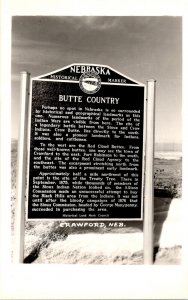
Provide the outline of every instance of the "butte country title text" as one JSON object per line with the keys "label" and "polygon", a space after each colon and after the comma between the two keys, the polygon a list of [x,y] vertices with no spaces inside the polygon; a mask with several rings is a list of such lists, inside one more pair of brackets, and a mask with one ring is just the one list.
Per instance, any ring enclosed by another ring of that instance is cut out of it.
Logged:
{"label": "butte country title text", "polygon": [[[120,98],[106,97],[98,97],[88,96],[86,99],[87,103],[107,104],[119,104],[119,102]],[[59,95],[59,101],[63,102],[74,103],[81,103],[82,101],[82,96],[70,95]]]}

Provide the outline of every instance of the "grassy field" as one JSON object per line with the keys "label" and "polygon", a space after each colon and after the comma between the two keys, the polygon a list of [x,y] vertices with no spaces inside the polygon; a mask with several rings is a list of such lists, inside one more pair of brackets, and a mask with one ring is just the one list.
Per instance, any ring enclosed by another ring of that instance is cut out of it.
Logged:
{"label": "grassy field", "polygon": [[[122,245],[120,237],[125,237],[130,239],[130,243],[137,243],[137,239],[142,239],[142,222],[126,222],[124,228],[115,227],[109,229],[108,222],[104,222],[104,226],[100,228],[87,226],[83,228],[77,227],[60,227],[60,221],[36,221],[38,222],[25,221],[25,263],[66,263],[75,264],[79,263],[84,264],[143,264],[143,250],[133,251],[126,251],[126,244]],[[181,245],[177,244],[169,248],[160,248],[160,239],[161,229],[167,216],[170,205],[173,198],[181,199],[181,183],[182,179],[181,172],[182,166],[181,159],[167,159],[155,158],[155,229],[155,250],[156,254],[155,259],[155,264],[179,264],[181,259]],[[11,203],[12,219],[12,232],[14,232],[15,198],[16,196],[16,178],[17,148],[15,143],[12,147],[12,159],[11,163],[12,171],[12,199]],[[112,245],[117,238],[116,247],[112,249]]]}

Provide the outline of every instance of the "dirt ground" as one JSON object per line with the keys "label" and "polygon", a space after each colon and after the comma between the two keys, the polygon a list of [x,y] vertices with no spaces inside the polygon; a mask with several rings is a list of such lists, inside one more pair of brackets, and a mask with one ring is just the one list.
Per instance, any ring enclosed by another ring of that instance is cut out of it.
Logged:
{"label": "dirt ground", "polygon": [[[109,264],[138,265],[143,264],[143,222],[123,222],[123,227],[116,226],[112,229],[105,221],[103,227],[92,227],[88,226],[84,227],[62,227],[60,221],[52,222],[47,222],[39,221],[35,222],[25,221],[25,263],[51,263],[74,264]],[[163,264],[168,265],[181,264],[181,258],[180,218],[181,204],[181,159],[173,159],[155,158],[155,187],[154,210],[154,262],[157,266]],[[17,152],[16,147],[12,147],[12,200],[11,204],[12,220],[12,237],[14,246],[14,224],[15,208],[16,186],[16,162]]]}

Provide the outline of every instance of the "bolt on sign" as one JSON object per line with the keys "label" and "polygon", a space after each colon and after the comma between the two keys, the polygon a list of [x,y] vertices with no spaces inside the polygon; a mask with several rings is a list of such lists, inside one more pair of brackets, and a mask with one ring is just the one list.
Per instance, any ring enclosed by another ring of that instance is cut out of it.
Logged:
{"label": "bolt on sign", "polygon": [[30,127],[29,183],[28,188],[28,219],[39,220],[39,219],[84,220],[142,220],[143,216],[144,145],[145,85],[131,79],[108,66],[83,64],[73,64],[61,69],[32,79]]}

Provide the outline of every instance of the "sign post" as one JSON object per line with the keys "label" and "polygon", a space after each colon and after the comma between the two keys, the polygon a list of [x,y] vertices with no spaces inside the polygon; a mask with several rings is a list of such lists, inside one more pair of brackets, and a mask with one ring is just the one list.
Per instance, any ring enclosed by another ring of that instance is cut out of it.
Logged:
{"label": "sign post", "polygon": [[155,89],[156,83],[153,79],[147,81],[147,104],[146,139],[146,155],[145,174],[145,178],[144,201],[144,225],[143,229],[144,237],[144,264],[149,264],[149,265],[153,264],[153,257],[154,251],[153,253],[154,242],[153,235],[154,213],[154,144],[155,122]]}
{"label": "sign post", "polygon": [[28,115],[30,80],[30,74],[26,72],[21,72],[21,85],[20,92],[21,106],[20,116],[21,116],[20,120],[19,135],[18,147],[17,170],[17,177],[16,188],[17,194],[16,194],[15,217],[15,221],[14,242],[14,253],[13,258],[15,263],[22,263],[24,258],[24,242],[25,220],[25,202],[26,182],[27,148],[27,133]]}
{"label": "sign post", "polygon": [[[27,72],[22,72],[21,83],[21,117],[18,154],[17,190],[15,243],[14,262],[23,262],[24,256],[25,189],[26,185],[26,169],[29,171],[27,196],[28,200],[27,215],[27,220],[96,221],[143,221],[143,201],[144,203],[144,264],[153,264],[153,213],[154,199],[153,168],[154,137],[155,91],[155,81],[150,79],[147,83],[147,119],[145,115],[146,107],[145,86],[107,66],[82,64],[74,64],[55,71],[32,79],[32,92],[30,100],[30,115],[28,119],[29,88],[30,76]],[[27,146],[27,131],[29,131],[29,147],[28,168],[26,168]],[[29,122],[29,129],[26,128]]]}

